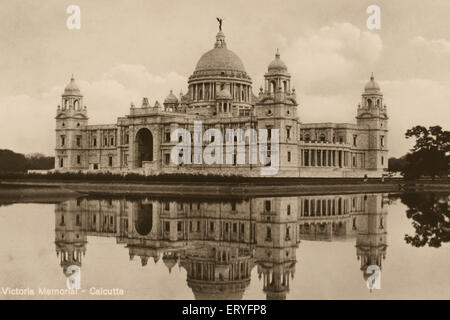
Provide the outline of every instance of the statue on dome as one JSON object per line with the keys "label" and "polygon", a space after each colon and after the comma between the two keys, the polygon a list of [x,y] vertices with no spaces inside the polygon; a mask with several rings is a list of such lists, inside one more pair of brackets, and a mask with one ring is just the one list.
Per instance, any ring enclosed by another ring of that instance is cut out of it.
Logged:
{"label": "statue on dome", "polygon": [[218,17],[216,18],[219,23],[219,31],[222,31],[222,25],[223,19]]}

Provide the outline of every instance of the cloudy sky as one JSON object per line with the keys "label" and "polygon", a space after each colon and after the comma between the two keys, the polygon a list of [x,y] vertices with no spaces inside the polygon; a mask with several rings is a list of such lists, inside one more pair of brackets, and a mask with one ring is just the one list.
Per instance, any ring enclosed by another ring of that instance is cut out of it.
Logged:
{"label": "cloudy sky", "polygon": [[[449,130],[450,107],[450,0],[423,1],[409,0],[386,1],[284,0],[226,1],[204,0],[177,1],[171,0],[128,0],[124,1],[56,0],[3,0],[0,15],[0,147],[25,153],[40,152],[51,155],[54,147],[54,115],[64,87],[73,72],[84,96],[84,103],[88,108],[91,124],[112,123],[127,113],[131,102],[139,103],[144,95],[152,102],[163,101],[170,90],[187,92],[187,80],[202,53],[212,48],[217,30],[216,16],[224,18],[223,29],[227,38],[228,47],[239,55],[253,80],[253,91],[257,94],[268,64],[273,58],[277,47],[288,67],[299,98],[299,114],[302,122],[353,122],[361,92],[372,70],[384,93],[390,119],[390,155],[401,156],[412,146],[404,137],[405,130],[416,124],[431,125],[439,124]],[[70,30],[66,27],[67,7],[76,3],[81,9],[81,30]],[[381,7],[381,30],[368,30],[366,9],[372,3]]]}

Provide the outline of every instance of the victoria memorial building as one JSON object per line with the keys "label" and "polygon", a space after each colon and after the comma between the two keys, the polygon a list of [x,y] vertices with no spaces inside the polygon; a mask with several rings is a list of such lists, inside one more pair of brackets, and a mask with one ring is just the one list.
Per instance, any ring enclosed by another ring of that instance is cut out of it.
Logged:
{"label": "victoria memorial building", "polygon": [[[127,115],[118,118],[116,124],[89,125],[87,109],[83,103],[83,96],[73,77],[65,88],[56,116],[55,171],[138,173],[145,175],[179,173],[259,176],[263,163],[252,164],[246,159],[245,164],[238,164],[234,156],[232,163],[210,165],[193,163],[177,165],[170,160],[171,149],[179,142],[171,142],[171,132],[179,127],[194,132],[194,121],[201,121],[203,130],[214,128],[220,130],[225,138],[226,129],[267,129],[269,140],[273,129],[279,129],[279,169],[276,176],[303,177],[347,177],[380,176],[387,168],[387,111],[380,88],[372,75],[364,88],[360,102],[356,108],[356,123],[302,123],[296,91],[291,86],[291,77],[286,64],[282,61],[278,52],[270,63],[264,76],[265,84],[255,96],[252,87],[252,79],[247,73],[241,59],[232,51],[228,49],[224,33],[219,31],[212,49],[202,55],[188,81],[188,93],[177,96],[171,91],[162,104],[158,102],[151,106],[145,96],[139,106],[132,104]],[[245,145],[247,158],[250,141],[246,140]],[[211,142],[203,141],[203,148]]]}

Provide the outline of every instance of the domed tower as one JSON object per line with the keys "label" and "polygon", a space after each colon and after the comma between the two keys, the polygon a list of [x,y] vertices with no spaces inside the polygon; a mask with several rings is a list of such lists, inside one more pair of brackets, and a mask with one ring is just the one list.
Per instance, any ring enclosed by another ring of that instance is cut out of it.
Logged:
{"label": "domed tower", "polygon": [[277,52],[273,61],[271,61],[268,67],[268,71],[265,75],[265,91],[270,94],[279,99],[282,99],[281,93],[291,93],[290,84],[290,79],[291,77],[288,71],[286,64],[281,60],[279,52],[277,48]]}
{"label": "domed tower", "polygon": [[364,196],[364,212],[356,215],[356,222],[357,236],[356,241],[357,257],[360,262],[360,270],[362,271],[365,282],[371,274],[367,272],[367,268],[372,265],[375,265],[382,269],[382,261],[386,258],[387,242],[387,225],[386,221],[387,211],[387,207],[386,203],[388,200],[385,194],[370,194]]}
{"label": "domed tower", "polygon": [[87,108],[83,104],[83,97],[78,86],[75,81],[74,77],[72,76],[62,95],[62,104],[58,105],[56,117],[56,127],[55,168],[56,170],[79,169],[77,170],[88,169],[88,158],[84,151],[87,146],[86,135],[86,127],[88,123]]}
{"label": "domed tower", "polygon": [[288,71],[286,64],[281,60],[279,52],[277,51],[275,58],[268,66],[268,70],[265,76],[265,89],[261,89],[255,108],[259,129],[265,129],[269,130],[269,138],[271,137],[270,130],[275,129],[279,129],[279,175],[284,176],[294,176],[298,174],[299,161],[297,140],[298,132],[297,102],[295,91],[291,89],[290,81],[291,77]]}
{"label": "domed tower", "polygon": [[79,200],[69,200],[55,206],[55,244],[57,256],[60,257],[60,265],[64,274],[68,277],[68,268],[71,266],[81,267],[82,263],[82,256],[84,256],[86,252],[87,236],[83,224],[83,217],[81,208],[79,205]]}
{"label": "domed tower", "polygon": [[378,84],[375,80],[373,74],[372,74],[369,81],[365,86],[362,96],[361,104],[358,105],[357,116],[357,124],[360,129],[365,129],[366,139],[359,139],[364,144],[359,146],[366,150],[365,160],[367,158],[365,167],[368,169],[381,171],[387,170],[388,164],[388,155],[387,142],[388,124],[387,107],[383,103],[383,95]]}
{"label": "domed tower", "polygon": [[226,114],[238,115],[253,109],[252,102],[252,83],[251,79],[247,73],[241,60],[235,53],[227,48],[224,33],[220,30],[216,36],[216,41],[213,48],[202,55],[197,64],[195,70],[188,80],[189,90],[189,100],[187,110],[188,113],[210,116],[218,114],[217,106],[223,103],[224,95],[218,95],[224,90],[228,91],[226,102],[228,111]]}
{"label": "domed tower", "polygon": [[167,111],[176,111],[179,105],[179,103],[178,98],[174,95],[172,90],[171,89],[169,94],[164,101],[163,106],[164,104],[164,110]]}

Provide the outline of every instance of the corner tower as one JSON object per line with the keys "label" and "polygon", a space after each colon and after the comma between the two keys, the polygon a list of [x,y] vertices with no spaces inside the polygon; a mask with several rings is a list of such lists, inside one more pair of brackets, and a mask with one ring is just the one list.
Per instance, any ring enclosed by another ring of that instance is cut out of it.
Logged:
{"label": "corner tower", "polygon": [[383,104],[383,95],[378,84],[375,80],[373,74],[372,74],[369,81],[365,86],[364,91],[362,94],[362,100],[358,107],[356,119],[358,127],[366,136],[365,143],[362,147],[365,149],[367,162],[366,165],[366,169],[382,171],[387,169],[388,163],[387,152],[388,154],[387,143],[388,123],[387,108],[385,104]]}
{"label": "corner tower", "polygon": [[291,76],[285,63],[281,60],[279,51],[276,52],[275,58],[268,66],[268,70],[264,76],[265,80],[265,89],[261,88],[255,108],[259,129],[268,129],[269,141],[272,135],[270,130],[275,129],[279,129],[279,150],[280,154],[279,159],[280,163],[279,176],[294,176],[298,175],[299,160],[297,140],[298,130],[297,103],[295,90],[291,89]]}
{"label": "corner tower", "polygon": [[56,121],[55,168],[57,170],[77,169],[80,170],[88,168],[88,161],[87,156],[83,152],[87,146],[85,129],[88,123],[87,108],[83,104],[83,96],[73,76],[69,83],[65,88],[62,98],[61,105],[58,105],[56,117]]}

